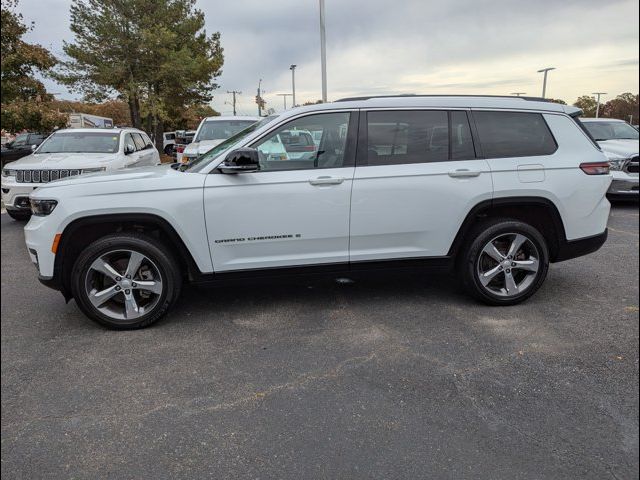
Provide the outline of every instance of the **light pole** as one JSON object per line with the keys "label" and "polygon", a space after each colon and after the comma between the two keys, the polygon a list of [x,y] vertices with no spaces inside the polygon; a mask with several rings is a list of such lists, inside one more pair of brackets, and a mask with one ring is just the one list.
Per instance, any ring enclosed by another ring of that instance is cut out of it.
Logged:
{"label": "light pole", "polygon": [[512,92],[511,95],[514,95],[518,97],[522,95],[526,95],[526,92]]}
{"label": "light pole", "polygon": [[288,109],[287,108],[286,101],[286,97],[288,96],[292,96],[292,94],[288,93],[284,93],[280,94],[277,94],[278,96],[282,96],[284,101],[284,110]]}
{"label": "light pole", "polygon": [[546,93],[547,75],[549,71],[554,70],[555,70],[555,67],[548,67],[537,71],[539,72],[537,73],[544,73],[543,85],[542,94],[542,98],[546,98]]}
{"label": "light pole", "polygon": [[292,104],[295,108],[296,103],[295,90],[295,70],[297,66],[298,65],[293,64],[289,66],[292,73]]}
{"label": "light pole", "polygon": [[327,101],[327,84],[326,61],[326,45],[325,22],[325,4],[324,0],[319,0],[320,16],[320,31],[321,53],[321,67],[322,89],[322,99],[325,104]]}
{"label": "light pole", "polygon": [[608,93],[604,92],[593,92],[592,94],[597,96],[596,101],[597,101],[596,114],[596,118],[600,117],[599,116],[599,112],[600,102],[601,95],[605,95]]}

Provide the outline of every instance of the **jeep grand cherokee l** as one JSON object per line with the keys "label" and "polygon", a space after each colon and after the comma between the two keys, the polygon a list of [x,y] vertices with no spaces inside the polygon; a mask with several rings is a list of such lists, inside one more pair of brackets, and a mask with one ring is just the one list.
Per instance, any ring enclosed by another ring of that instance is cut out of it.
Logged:
{"label": "jeep grand cherokee l", "polygon": [[[193,161],[188,167],[165,166],[110,172],[45,184],[30,195],[33,216],[25,228],[27,248],[43,283],[61,291],[67,300],[73,298],[88,317],[112,328],[137,328],[152,324],[172,308],[184,282],[215,282],[267,273],[363,271],[374,268],[447,266],[455,270],[470,293],[489,305],[512,305],[531,297],[545,280],[549,264],[593,252],[605,242],[610,205],[605,196],[612,180],[607,159],[576,119],[581,112],[574,107],[522,98],[486,97],[404,96],[354,99],[296,108],[248,127]],[[311,156],[297,157],[267,155],[274,137],[304,131],[321,140]]]}

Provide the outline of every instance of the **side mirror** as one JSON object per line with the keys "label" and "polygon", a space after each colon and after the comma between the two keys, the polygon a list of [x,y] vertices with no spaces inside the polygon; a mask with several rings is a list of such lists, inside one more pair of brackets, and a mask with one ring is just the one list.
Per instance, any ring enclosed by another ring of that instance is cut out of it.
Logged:
{"label": "side mirror", "polygon": [[259,159],[259,151],[253,148],[241,148],[232,151],[228,154],[223,162],[219,165],[218,169],[223,173],[229,174],[254,172],[260,170]]}
{"label": "side mirror", "polygon": [[124,150],[124,154],[127,155],[128,155],[135,152],[135,147],[131,144],[125,144]]}
{"label": "side mirror", "polygon": [[35,151],[37,149],[37,145],[33,144],[31,146],[31,151]]}

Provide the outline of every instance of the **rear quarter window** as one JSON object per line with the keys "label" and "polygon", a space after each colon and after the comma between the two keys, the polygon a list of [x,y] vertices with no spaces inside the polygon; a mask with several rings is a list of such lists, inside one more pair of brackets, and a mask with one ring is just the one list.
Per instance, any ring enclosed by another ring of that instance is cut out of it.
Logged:
{"label": "rear quarter window", "polygon": [[557,151],[557,144],[542,114],[538,113],[518,112],[506,112],[474,111],[473,113],[480,142],[485,158],[497,158],[535,156],[549,155]]}

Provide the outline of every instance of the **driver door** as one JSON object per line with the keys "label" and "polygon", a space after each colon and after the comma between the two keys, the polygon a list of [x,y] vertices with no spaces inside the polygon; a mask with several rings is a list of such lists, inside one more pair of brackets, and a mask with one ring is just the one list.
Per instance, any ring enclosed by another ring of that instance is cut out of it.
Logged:
{"label": "driver door", "polygon": [[[204,193],[204,206],[208,237],[215,272],[266,268],[348,263],[350,202],[354,168],[356,134],[358,112],[343,111],[307,115],[293,119],[269,132],[249,146],[258,150],[260,158],[260,170],[249,173],[225,174],[215,171],[206,177]],[[282,139],[297,136],[301,131],[321,138],[319,145],[304,153],[287,151],[287,143]]]}

